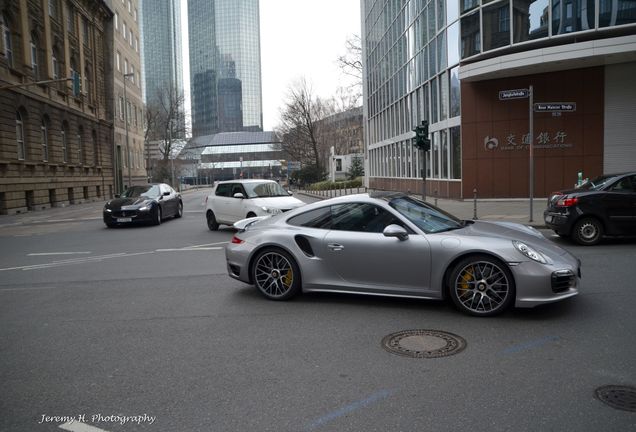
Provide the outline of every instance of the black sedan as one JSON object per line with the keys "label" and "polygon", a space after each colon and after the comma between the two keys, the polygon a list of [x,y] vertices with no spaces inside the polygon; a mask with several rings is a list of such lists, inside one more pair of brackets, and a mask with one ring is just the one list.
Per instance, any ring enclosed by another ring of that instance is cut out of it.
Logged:
{"label": "black sedan", "polygon": [[151,223],[158,226],[164,218],[171,217],[180,218],[183,213],[183,205],[181,195],[166,183],[158,183],[139,186],[133,186],[127,189],[120,195],[116,195],[116,198],[107,202],[103,211],[103,220],[107,227],[113,227],[117,225],[127,225],[135,223]]}
{"label": "black sedan", "polygon": [[544,219],[547,226],[562,237],[570,237],[580,245],[595,245],[605,236],[636,236],[636,171],[628,173],[603,175],[585,183],[575,189],[560,191],[552,193],[548,201],[548,206],[544,213]]}

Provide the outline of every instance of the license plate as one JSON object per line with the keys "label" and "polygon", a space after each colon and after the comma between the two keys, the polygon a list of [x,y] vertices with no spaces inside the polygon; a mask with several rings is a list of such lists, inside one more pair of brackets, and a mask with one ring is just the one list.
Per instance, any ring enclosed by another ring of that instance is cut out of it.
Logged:
{"label": "license plate", "polygon": [[132,220],[132,218],[117,218],[117,222],[120,223],[131,222]]}
{"label": "license plate", "polygon": [[552,222],[553,218],[554,217],[550,215],[546,215],[548,216],[545,216],[545,222],[550,223]]}

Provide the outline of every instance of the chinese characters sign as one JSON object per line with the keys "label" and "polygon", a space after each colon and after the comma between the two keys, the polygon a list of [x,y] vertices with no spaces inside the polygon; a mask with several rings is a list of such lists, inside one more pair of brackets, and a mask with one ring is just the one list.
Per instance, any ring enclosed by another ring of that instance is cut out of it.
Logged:
{"label": "chinese characters sign", "polygon": [[[513,133],[510,133],[500,142],[499,138],[487,136],[484,140],[484,146],[486,150],[500,150],[504,151],[523,150],[527,150],[530,143],[530,134],[517,135]],[[568,135],[563,131],[559,131],[552,133],[546,131],[535,133],[533,149],[560,149],[573,147],[573,144],[569,143],[567,139]]]}

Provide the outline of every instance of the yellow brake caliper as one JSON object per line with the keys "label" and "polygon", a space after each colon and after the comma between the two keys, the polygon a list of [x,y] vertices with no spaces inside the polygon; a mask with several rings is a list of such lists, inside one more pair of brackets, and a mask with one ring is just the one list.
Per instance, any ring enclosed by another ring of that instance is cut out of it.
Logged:
{"label": "yellow brake caliper", "polygon": [[474,279],[474,273],[471,267],[471,270],[465,270],[461,275],[462,280],[460,284],[460,289],[463,291],[468,291],[470,288],[469,282],[473,281]]}
{"label": "yellow brake caliper", "polygon": [[283,278],[283,283],[285,286],[289,286],[292,284],[293,280],[293,274],[292,269],[288,269]]}

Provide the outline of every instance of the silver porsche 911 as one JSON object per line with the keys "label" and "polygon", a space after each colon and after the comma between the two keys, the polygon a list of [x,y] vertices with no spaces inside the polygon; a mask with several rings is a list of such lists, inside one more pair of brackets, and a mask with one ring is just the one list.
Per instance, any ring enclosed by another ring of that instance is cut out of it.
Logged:
{"label": "silver porsche 911", "polygon": [[520,307],[530,307],[561,300],[577,295],[580,282],[580,261],[570,253],[548,240],[534,228],[515,223],[460,220],[436,207],[403,194],[380,193],[354,195],[321,201],[276,216],[245,219],[234,224],[238,231],[226,248],[227,269],[231,277],[256,286],[267,299],[286,300],[300,293],[321,291],[433,299],[451,298],[458,309],[471,315],[488,316],[500,313],[513,305]]}

